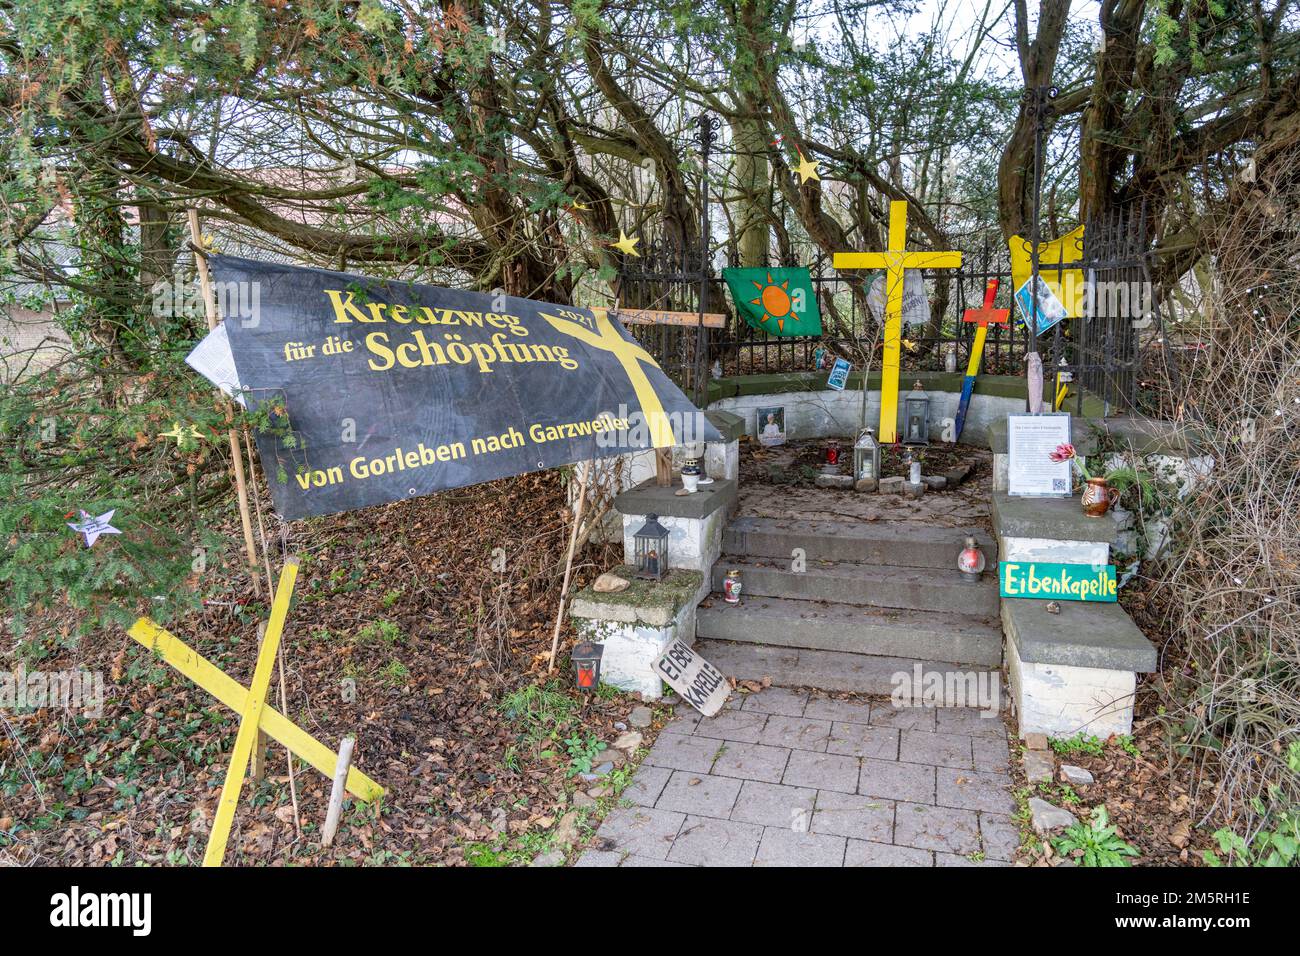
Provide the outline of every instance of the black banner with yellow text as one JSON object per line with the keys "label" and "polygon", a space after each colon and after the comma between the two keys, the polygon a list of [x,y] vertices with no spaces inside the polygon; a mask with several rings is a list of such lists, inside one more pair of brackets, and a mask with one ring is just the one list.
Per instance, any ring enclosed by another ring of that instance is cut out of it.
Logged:
{"label": "black banner with yellow text", "polygon": [[278,513],[289,520],[370,506],[546,468],[648,448],[721,438],[646,352],[602,311],[215,255],[208,258],[220,300],[241,303],[223,322],[240,390],[251,412],[270,405],[270,425],[259,429],[258,446]]}

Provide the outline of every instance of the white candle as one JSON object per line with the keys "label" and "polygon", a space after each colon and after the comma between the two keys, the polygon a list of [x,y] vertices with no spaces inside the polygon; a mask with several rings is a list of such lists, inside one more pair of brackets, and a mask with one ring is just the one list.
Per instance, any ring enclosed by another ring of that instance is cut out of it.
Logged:
{"label": "white candle", "polygon": [[910,482],[913,484],[919,484],[921,481],[921,462],[913,461],[910,467]]}

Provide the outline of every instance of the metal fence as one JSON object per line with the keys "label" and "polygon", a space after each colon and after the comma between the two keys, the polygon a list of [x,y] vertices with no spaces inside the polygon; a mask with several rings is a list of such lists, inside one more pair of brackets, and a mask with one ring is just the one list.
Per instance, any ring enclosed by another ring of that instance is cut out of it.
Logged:
{"label": "metal fence", "polygon": [[[879,273],[836,272],[822,253],[808,265],[823,324],[822,336],[775,337],[749,325],[736,314],[722,277],[704,269],[698,247],[685,252],[663,241],[651,243],[641,258],[628,261],[619,279],[619,296],[624,307],[698,311],[703,294],[706,310],[728,314],[726,328],[710,330],[669,326],[635,326],[630,330],[675,381],[699,397],[698,371],[735,375],[814,370],[820,353],[824,368],[840,355],[859,367],[879,368],[882,323],[868,302],[869,284]],[[1121,211],[1087,224],[1078,260],[1064,265],[1040,264],[1039,272],[1059,280],[1065,272],[1084,277],[1084,317],[1060,322],[1037,342],[1047,375],[1061,373],[1076,384],[1070,394],[1080,396],[1083,390],[1103,400],[1108,413],[1139,410],[1139,338],[1142,327],[1160,327],[1159,305],[1152,293],[1148,224],[1142,211]],[[1009,252],[1005,245],[985,242],[975,251],[965,250],[960,270],[922,270],[930,303],[928,320],[904,328],[903,372],[966,369],[976,325],[961,320],[965,309],[981,307],[988,279],[1000,280],[994,307],[1013,309],[1010,323],[989,326],[981,367],[981,374],[1024,375],[1024,357],[1033,345],[1029,331],[1014,308]],[[700,347],[705,348],[705,362],[697,362]]]}

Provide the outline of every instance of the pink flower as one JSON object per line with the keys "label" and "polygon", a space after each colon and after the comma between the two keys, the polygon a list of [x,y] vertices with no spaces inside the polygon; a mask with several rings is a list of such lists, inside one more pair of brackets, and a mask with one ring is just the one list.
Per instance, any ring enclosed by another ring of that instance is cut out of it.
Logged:
{"label": "pink flower", "polygon": [[1068,461],[1075,459],[1076,455],[1075,449],[1073,445],[1069,443],[1064,443],[1056,447],[1054,452],[1049,453],[1049,458],[1054,462],[1058,463]]}

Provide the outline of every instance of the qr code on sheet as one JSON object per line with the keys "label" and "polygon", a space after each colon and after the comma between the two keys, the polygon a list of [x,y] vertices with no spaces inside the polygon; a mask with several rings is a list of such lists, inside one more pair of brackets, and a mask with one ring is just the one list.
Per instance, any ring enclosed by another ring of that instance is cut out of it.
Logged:
{"label": "qr code on sheet", "polygon": [[1054,478],[1052,481],[1052,488],[1053,492],[1068,492],[1068,483],[1066,479],[1060,478]]}

